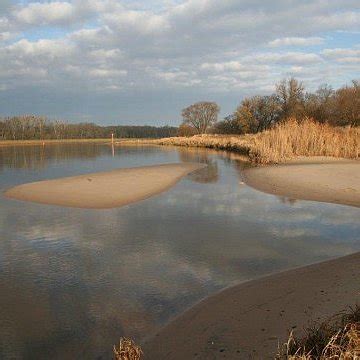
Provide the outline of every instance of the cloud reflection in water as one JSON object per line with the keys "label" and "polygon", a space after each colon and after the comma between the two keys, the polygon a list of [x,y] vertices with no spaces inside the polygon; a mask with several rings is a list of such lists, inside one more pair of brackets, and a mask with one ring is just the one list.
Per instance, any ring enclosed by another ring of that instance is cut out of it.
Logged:
{"label": "cloud reflection in water", "polygon": [[[112,346],[122,334],[141,340],[176,315],[202,298],[224,287],[276,271],[350,253],[360,249],[359,237],[358,209],[336,205],[302,201],[288,202],[238,184],[244,164],[232,154],[192,149],[160,148],[119,148],[112,159],[111,147],[101,146],[95,150],[84,150],[82,145],[78,152],[93,155],[83,158],[73,149],[62,156],[57,152],[45,150],[45,161],[37,168],[15,167],[16,159],[8,159],[0,165],[2,169],[0,188],[4,189],[8,185],[57,175],[68,176],[87,171],[101,171],[105,169],[181,161],[197,161],[209,164],[208,168],[189,176],[167,192],[136,204],[117,209],[99,211],[56,207],[1,199],[0,208],[0,293],[0,358],[74,358],[74,354],[81,358],[109,358]],[[20,149],[26,158],[32,158],[34,150]]]}

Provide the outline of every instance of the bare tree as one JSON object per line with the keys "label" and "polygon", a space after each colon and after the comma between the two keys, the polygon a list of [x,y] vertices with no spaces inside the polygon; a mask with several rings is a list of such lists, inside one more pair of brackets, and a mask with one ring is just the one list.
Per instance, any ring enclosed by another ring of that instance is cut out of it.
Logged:
{"label": "bare tree", "polygon": [[303,84],[294,78],[282,80],[276,87],[276,93],[278,97],[281,104],[282,110],[282,117],[285,118],[294,117],[300,119],[304,114],[304,88]]}
{"label": "bare tree", "polygon": [[216,124],[212,130],[213,133],[222,134],[241,134],[245,131],[244,130],[235,113],[225,117],[222,121],[216,123]]}
{"label": "bare tree", "polygon": [[331,86],[325,84],[321,85],[315,93],[306,93],[304,99],[305,99],[304,103],[305,115],[310,118],[312,118],[321,123],[327,122],[333,117],[334,105],[334,95],[335,93]]}
{"label": "bare tree", "polygon": [[36,120],[36,124],[35,126],[37,127],[39,134],[39,139],[43,139],[44,137],[44,129],[46,125],[47,121],[48,120],[44,117],[37,117]]}
{"label": "bare tree", "polygon": [[185,137],[190,137],[196,134],[197,133],[196,129],[192,126],[190,126],[186,124],[181,124],[178,129],[177,134],[178,136]]}
{"label": "bare tree", "polygon": [[60,120],[56,120],[52,123],[54,134],[56,139],[61,139],[63,135],[62,128],[63,125],[61,121]]}
{"label": "bare tree", "polygon": [[279,120],[281,110],[281,106],[275,94],[270,96],[253,96],[253,97],[244,99],[239,107],[235,110],[234,116],[237,122],[242,129],[246,133],[256,133],[260,131],[266,130]]}
{"label": "bare tree", "polygon": [[218,115],[220,108],[215,102],[198,102],[182,110],[183,124],[190,125],[196,129],[197,133],[201,134],[205,133],[208,128],[212,125],[216,123]]}
{"label": "bare tree", "polygon": [[4,122],[7,126],[11,135],[11,137],[13,140],[17,140],[21,137],[19,137],[20,133],[21,125],[19,117],[15,116],[17,117],[7,118],[8,119]]}
{"label": "bare tree", "polygon": [[353,79],[352,86],[346,86],[341,88],[336,91],[335,98],[335,116],[332,122],[336,125],[343,125],[360,126],[360,82]]}
{"label": "bare tree", "polygon": [[6,126],[5,121],[2,121],[4,120],[0,118],[0,138],[3,140],[7,139],[6,138]]}
{"label": "bare tree", "polygon": [[335,93],[331,85],[327,84],[324,84],[320,85],[316,92],[317,97],[322,101],[320,102],[325,102],[329,101],[334,94]]}

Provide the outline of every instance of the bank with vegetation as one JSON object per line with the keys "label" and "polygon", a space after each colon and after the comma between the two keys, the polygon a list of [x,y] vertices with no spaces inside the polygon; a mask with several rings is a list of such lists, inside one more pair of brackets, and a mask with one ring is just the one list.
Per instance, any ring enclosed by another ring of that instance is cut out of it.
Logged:
{"label": "bank with vegetation", "polygon": [[153,144],[178,146],[199,147],[235,151],[248,156],[252,162],[261,164],[274,163],[280,163],[298,156],[327,156],[354,159],[358,159],[360,154],[360,129],[357,127],[334,127],[328,124],[321,124],[310,119],[298,120],[294,119],[290,119],[276,125],[271,129],[255,134],[237,135],[225,135],[211,134],[195,135],[191,137],[178,137],[166,138],[152,141]]}

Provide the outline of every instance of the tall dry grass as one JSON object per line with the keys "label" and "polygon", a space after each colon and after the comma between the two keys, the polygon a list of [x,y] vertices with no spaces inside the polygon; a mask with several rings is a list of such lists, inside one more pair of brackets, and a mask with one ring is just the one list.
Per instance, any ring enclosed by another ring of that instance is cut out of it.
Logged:
{"label": "tall dry grass", "polygon": [[143,353],[141,349],[133,340],[125,338],[121,338],[119,343],[119,347],[113,346],[114,360],[141,360]]}
{"label": "tall dry grass", "polygon": [[309,329],[303,338],[297,339],[291,331],[288,341],[280,348],[276,357],[277,360],[325,360],[329,359],[338,360],[360,360],[360,306],[355,306],[354,308],[350,308],[348,312],[344,314],[340,314],[325,322]]}
{"label": "tall dry grass", "polygon": [[334,157],[355,159],[359,158],[360,152],[360,128],[350,128],[333,127],[329,125],[318,123],[309,119],[305,119],[301,122],[291,119],[282,123],[269,130],[256,134],[251,134],[235,136],[227,135],[198,135],[191,137],[175,137],[156,140],[152,142],[161,145],[168,145],[211,148],[225,150],[236,151],[248,155],[253,162],[262,164],[273,163],[280,163],[298,156],[330,156]]}
{"label": "tall dry grass", "polygon": [[347,128],[333,127],[327,124],[322,124],[306,119],[301,122],[292,119],[286,122],[281,123],[272,129],[255,135],[251,147],[250,154],[255,161],[259,163],[275,163],[284,161],[299,156],[330,156],[340,158],[358,158],[360,154],[360,128]]}

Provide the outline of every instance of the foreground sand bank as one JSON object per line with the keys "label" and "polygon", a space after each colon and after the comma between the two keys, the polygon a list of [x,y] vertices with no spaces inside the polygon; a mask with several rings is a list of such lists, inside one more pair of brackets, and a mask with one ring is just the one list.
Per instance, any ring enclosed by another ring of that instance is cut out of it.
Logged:
{"label": "foreground sand bank", "polygon": [[249,185],[261,191],[268,193],[292,198],[349,205],[359,207],[360,205],[360,161],[320,157],[310,157],[308,158],[299,158],[288,162],[284,165],[267,166],[247,169],[243,173],[244,181]]}
{"label": "foreground sand bank", "polygon": [[191,172],[204,167],[206,165],[195,163],[180,163],[178,164],[169,164],[149,166],[134,168],[120,169],[107,172],[103,172],[30,183],[14,187],[5,192],[5,196],[14,199],[63,206],[85,208],[93,208],[100,209],[118,207],[142,200],[166,190],[173,185],[184,176]]}
{"label": "foreground sand bank", "polygon": [[313,321],[325,319],[360,301],[360,252],[345,257],[279,273],[241,284],[223,291],[202,301],[173,321],[158,333],[143,346],[146,360],[220,359],[260,359],[273,358],[277,350],[278,341],[282,342],[286,341],[290,330],[294,329],[299,333]]}

